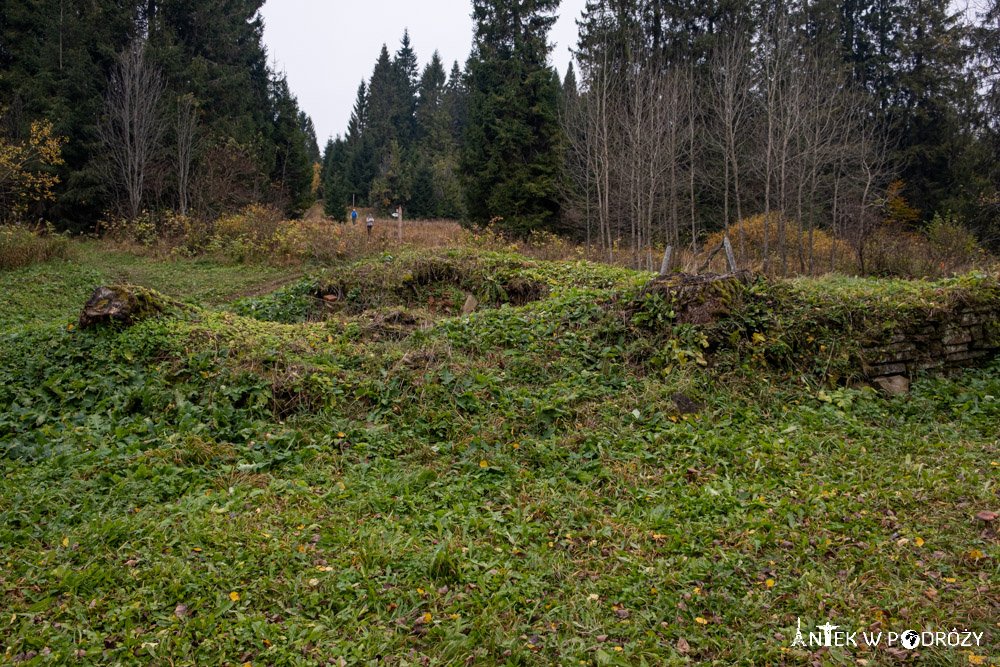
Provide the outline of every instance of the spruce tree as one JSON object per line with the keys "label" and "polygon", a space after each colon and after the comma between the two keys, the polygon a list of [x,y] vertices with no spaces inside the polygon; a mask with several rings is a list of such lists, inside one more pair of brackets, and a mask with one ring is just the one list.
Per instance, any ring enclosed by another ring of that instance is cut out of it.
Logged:
{"label": "spruce tree", "polygon": [[891,127],[898,143],[898,160],[902,168],[901,175],[907,186],[907,199],[921,211],[923,221],[930,221],[935,213],[946,213],[945,208],[957,206],[954,196],[969,182],[968,164],[962,161],[972,147],[973,136],[965,115],[975,106],[976,83],[968,74],[968,34],[947,0],[904,0],[905,8],[900,17],[900,42],[899,65],[895,72],[890,110]]}
{"label": "spruce tree", "polygon": [[324,177],[324,213],[337,221],[346,222],[347,218],[347,208],[351,199],[348,189],[347,169],[348,163],[348,142],[339,136],[334,140],[332,139],[328,141],[324,159],[325,172]]}
{"label": "spruce tree", "polygon": [[444,92],[444,106],[450,121],[450,133],[455,144],[459,145],[462,141],[468,116],[468,89],[466,83],[466,76],[460,68],[458,62],[454,61]]}
{"label": "spruce tree", "polygon": [[560,209],[558,188],[562,162],[560,129],[558,124],[559,82],[555,72],[546,65],[549,52],[548,32],[555,19],[553,12],[558,8],[559,0],[473,0],[473,15],[476,22],[474,50],[469,66],[469,119],[465,134],[465,150],[462,163],[466,178],[466,201],[472,221],[484,223],[502,217],[504,226],[519,233],[554,227]]}
{"label": "spruce tree", "polygon": [[305,142],[305,148],[307,156],[311,164],[316,164],[321,162],[321,157],[318,145],[314,124],[310,116],[303,111],[299,111],[299,126]]}
{"label": "spruce tree", "polygon": [[292,214],[302,213],[311,203],[311,186],[313,178],[313,169],[306,150],[306,139],[301,129],[298,105],[296,100],[289,90],[286,78],[282,76],[273,78],[271,86],[271,114],[270,143],[274,150],[270,179],[287,198]]}
{"label": "spruce tree", "polygon": [[354,107],[349,122],[346,140],[346,186],[350,193],[355,196],[357,203],[366,206],[370,185],[377,172],[377,162],[369,129],[369,98],[367,84],[363,80],[358,88]]}
{"label": "spruce tree", "polygon": [[[321,182],[325,185],[326,180],[330,170],[331,160],[335,145],[334,138],[330,137],[325,145],[322,156],[322,161]],[[337,139],[340,140],[339,134]],[[323,196],[322,191],[320,196]]]}
{"label": "spruce tree", "polygon": [[416,168],[412,186],[408,211],[411,218],[430,218],[437,215],[437,210],[433,171],[423,160]]}
{"label": "spruce tree", "polygon": [[416,109],[417,133],[418,139],[425,154],[439,153],[446,149],[451,138],[450,131],[450,120],[445,103],[445,93],[446,75],[438,53],[435,51],[430,62],[425,68],[419,82]]}
{"label": "spruce tree", "polygon": [[412,47],[408,30],[404,30],[404,34],[401,40],[401,45],[395,56],[394,63],[397,72],[401,75],[401,79],[406,87],[407,94],[412,98],[416,93],[419,73],[417,56]]}
{"label": "spruce tree", "polygon": [[77,231],[90,230],[107,207],[98,161],[97,121],[101,113],[107,73],[135,30],[137,11],[135,6],[121,6],[112,0],[67,1],[61,13],[59,3],[48,0],[20,0],[16,2],[0,2],[0,106],[7,108],[3,115],[4,130],[16,137],[28,136],[32,122],[40,120],[52,121],[54,134],[68,139],[62,150],[63,164],[52,169],[60,180],[53,189],[55,200],[38,202],[30,212],[32,217],[51,221],[60,229]]}
{"label": "spruce tree", "polygon": [[572,62],[570,62],[562,85],[562,93],[563,107],[564,111],[574,107],[579,96],[579,90],[574,67]]}

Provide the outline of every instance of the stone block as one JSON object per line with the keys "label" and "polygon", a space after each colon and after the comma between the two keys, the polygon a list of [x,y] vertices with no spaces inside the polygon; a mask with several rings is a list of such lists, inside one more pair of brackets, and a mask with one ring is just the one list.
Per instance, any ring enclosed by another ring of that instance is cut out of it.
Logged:
{"label": "stone block", "polygon": [[908,393],[910,384],[908,378],[902,375],[896,375],[887,377],[877,377],[872,380],[872,385],[887,394],[893,396]]}
{"label": "stone block", "polygon": [[947,362],[952,363],[963,362],[981,358],[989,354],[985,351],[979,350],[981,351],[964,351],[952,353],[947,355]]}
{"label": "stone block", "polygon": [[944,367],[944,361],[940,360],[930,360],[926,361],[916,362],[914,365],[914,371],[923,371],[938,368]]}
{"label": "stone block", "polygon": [[902,363],[893,363],[889,364],[880,364],[872,367],[873,374],[877,376],[886,376],[904,374],[907,370],[906,365]]}
{"label": "stone block", "polygon": [[961,317],[959,322],[961,326],[969,326],[981,323],[983,321],[981,315],[973,312],[966,311]]}
{"label": "stone block", "polygon": [[972,338],[971,332],[966,329],[954,329],[949,331],[946,335],[942,337],[942,342],[946,347],[971,342]]}

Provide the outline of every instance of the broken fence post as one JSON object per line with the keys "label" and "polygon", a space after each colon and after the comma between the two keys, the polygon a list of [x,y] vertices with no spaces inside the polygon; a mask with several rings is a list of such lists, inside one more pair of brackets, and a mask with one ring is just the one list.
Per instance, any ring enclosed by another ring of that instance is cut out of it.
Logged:
{"label": "broken fence post", "polygon": [[663,276],[667,275],[672,254],[672,246],[667,246],[665,250],[664,256],[662,261],[659,275],[662,277]]}
{"label": "broken fence post", "polygon": [[735,273],[737,270],[737,266],[733,250],[728,236],[724,236],[723,243],[725,250],[730,273]]}

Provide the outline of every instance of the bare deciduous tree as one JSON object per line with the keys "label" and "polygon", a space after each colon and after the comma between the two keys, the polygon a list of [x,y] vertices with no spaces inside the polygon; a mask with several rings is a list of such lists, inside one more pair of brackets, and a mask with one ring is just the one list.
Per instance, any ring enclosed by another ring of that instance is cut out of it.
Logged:
{"label": "bare deciduous tree", "polygon": [[145,40],[136,37],[121,54],[112,70],[105,99],[104,112],[99,125],[99,136],[107,152],[108,160],[106,173],[109,183],[124,196],[126,215],[133,220],[137,218],[142,208],[144,187],[148,172],[156,153],[163,130],[159,101],[166,88],[160,70],[145,57]]}
{"label": "bare deciduous tree", "polygon": [[[765,271],[813,273],[817,270],[814,236],[819,227],[855,244],[877,220],[877,195],[887,181],[881,135],[863,95],[855,89],[837,55],[809,42],[787,7],[772,6],[761,25],[721,40],[705,63],[673,62],[627,29],[612,33],[605,44],[590,51],[581,66],[582,92],[574,112],[566,118],[573,209],[590,238],[596,230],[600,252],[610,260],[619,241],[636,268],[652,269],[651,246],[659,242],[679,249],[682,235],[690,234],[691,248],[697,253],[700,220],[728,232],[738,227],[738,265],[747,266],[751,248]],[[754,238],[744,234],[744,220],[756,213]],[[689,224],[682,223],[682,206],[689,208]],[[718,193],[718,202],[706,202],[704,194]]]}
{"label": "bare deciduous tree", "polygon": [[745,262],[745,238],[742,223],[743,218],[740,169],[745,157],[746,145],[751,136],[750,127],[753,100],[751,94],[753,80],[749,39],[741,30],[730,39],[724,40],[714,55],[712,70],[713,76],[710,91],[715,104],[714,112],[715,126],[713,136],[717,151],[723,155],[723,220],[727,234],[731,225],[730,202],[730,190],[735,201],[736,221],[738,227],[739,263]]}
{"label": "bare deciduous tree", "polygon": [[197,121],[197,106],[193,95],[189,94],[179,98],[177,105],[176,132],[177,150],[177,182],[180,212],[182,216],[187,214],[189,183]]}

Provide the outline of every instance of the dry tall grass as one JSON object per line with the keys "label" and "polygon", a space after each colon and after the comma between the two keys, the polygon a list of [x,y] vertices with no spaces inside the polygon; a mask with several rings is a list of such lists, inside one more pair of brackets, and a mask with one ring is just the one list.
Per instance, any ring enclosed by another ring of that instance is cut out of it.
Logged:
{"label": "dry tall grass", "polygon": [[8,270],[67,256],[69,244],[64,236],[56,235],[43,230],[32,230],[18,226],[0,226],[0,270]]}
{"label": "dry tall grass", "polygon": [[[468,229],[453,220],[398,220],[391,217],[377,217],[369,234],[365,222],[369,209],[359,209],[357,222],[339,223],[321,214],[316,206],[302,220],[284,220],[275,209],[256,205],[206,224],[174,215],[164,215],[156,225],[143,218],[132,232],[115,228],[110,241],[134,252],[165,258],[175,255],[211,255],[237,262],[263,262],[287,265],[305,262],[329,263],[355,260],[390,253],[401,245],[432,249],[468,247],[512,251],[540,260],[563,261],[586,260],[654,272],[659,271],[665,247],[650,247],[638,252],[621,242],[604,250],[546,232],[536,232],[525,238],[513,238],[492,227]],[[932,226],[930,234],[876,234],[871,241],[869,272],[898,275],[908,277],[949,275],[971,268],[985,268],[988,259],[958,226],[949,221]],[[831,258],[836,256],[835,269],[839,273],[857,274],[856,253],[845,243],[818,229],[812,235],[815,274],[829,273]],[[764,216],[754,216],[744,221],[743,268],[762,269]],[[673,249],[671,269],[693,272],[702,267],[710,251],[722,241],[722,231],[702,239],[697,254],[688,246]],[[787,221],[790,275],[808,275],[808,232]],[[777,249],[778,227],[772,219],[769,229],[770,272],[779,272],[781,264]],[[723,253],[718,253],[706,269],[720,274],[729,270]],[[739,243],[735,227],[729,234],[738,257]],[[803,256],[799,258],[799,234],[803,238]]]}

